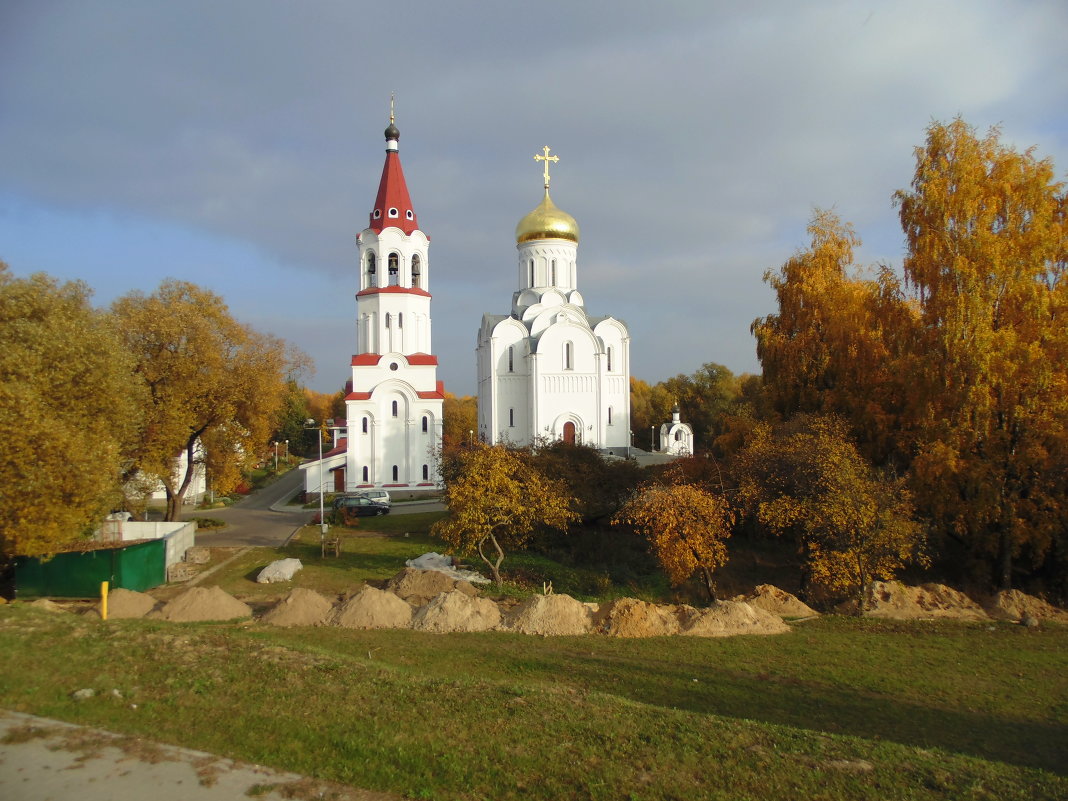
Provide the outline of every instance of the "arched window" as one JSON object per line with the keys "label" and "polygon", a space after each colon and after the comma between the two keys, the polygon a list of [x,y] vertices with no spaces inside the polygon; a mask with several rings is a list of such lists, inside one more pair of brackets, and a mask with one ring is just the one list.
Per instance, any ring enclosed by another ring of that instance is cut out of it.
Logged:
{"label": "arched window", "polygon": [[529,284],[531,287],[535,286],[535,274],[534,261],[532,258],[529,262]]}
{"label": "arched window", "polygon": [[675,432],[675,441],[681,441],[682,439],[682,431],[680,430]]}
{"label": "arched window", "polygon": [[421,288],[421,260],[419,254],[413,256],[412,261],[412,285],[416,288]]}
{"label": "arched window", "polygon": [[422,479],[426,482],[429,478],[429,467],[426,463],[422,467]]}
{"label": "arched window", "polygon": [[367,283],[368,287],[377,287],[376,266],[376,259],[375,254],[372,252],[368,254],[367,261],[367,271],[368,279]]}
{"label": "arched window", "polygon": [[390,287],[398,285],[399,279],[399,258],[398,253],[394,252],[389,254],[388,261],[388,279]]}
{"label": "arched window", "polygon": [[611,406],[609,406],[607,412],[607,424],[612,426],[613,422],[612,415],[613,417],[613,410]]}
{"label": "arched window", "polygon": [[613,347],[608,345],[607,352],[607,371],[611,372],[613,368]]}
{"label": "arched window", "polygon": [[509,427],[515,427],[514,414],[514,408],[509,408]]}
{"label": "arched window", "polygon": [[369,470],[367,466],[363,466],[362,471],[362,482],[367,483],[369,479]]}
{"label": "arched window", "polygon": [[367,435],[368,431],[368,418],[363,416],[362,421],[362,433]]}
{"label": "arched window", "polygon": [[427,434],[428,430],[428,417],[423,415],[422,420],[422,432]]}
{"label": "arched window", "polygon": [[393,465],[392,470],[392,478],[394,482],[398,482],[399,471],[397,465]]}
{"label": "arched window", "polygon": [[563,362],[563,367],[565,370],[569,370],[573,369],[573,343],[569,341],[564,343]]}
{"label": "arched window", "polygon": [[398,313],[398,329],[403,328],[403,313]]}
{"label": "arched window", "polygon": [[557,263],[555,259],[551,259],[551,284],[556,287],[557,281]]}
{"label": "arched window", "polygon": [[513,373],[514,369],[514,347],[509,345],[508,352],[508,371]]}
{"label": "arched window", "polygon": [[392,417],[398,417],[398,403],[395,399],[392,403]]}

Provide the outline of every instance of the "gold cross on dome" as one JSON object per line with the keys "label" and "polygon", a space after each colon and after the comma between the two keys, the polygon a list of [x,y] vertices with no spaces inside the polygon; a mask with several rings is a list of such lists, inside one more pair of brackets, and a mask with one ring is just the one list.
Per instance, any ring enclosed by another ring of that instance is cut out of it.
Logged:
{"label": "gold cross on dome", "polygon": [[534,154],[534,159],[537,161],[545,161],[543,176],[544,178],[544,188],[548,190],[550,181],[549,166],[549,162],[558,162],[560,158],[556,155],[549,156],[550,146],[543,146],[543,155]]}

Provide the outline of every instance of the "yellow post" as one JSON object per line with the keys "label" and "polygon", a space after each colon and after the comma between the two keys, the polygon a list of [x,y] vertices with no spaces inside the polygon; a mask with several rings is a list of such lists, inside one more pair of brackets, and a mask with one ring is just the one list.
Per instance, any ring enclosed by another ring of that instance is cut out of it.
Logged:
{"label": "yellow post", "polygon": [[105,581],[101,583],[101,616],[102,620],[107,620],[107,606],[109,582]]}

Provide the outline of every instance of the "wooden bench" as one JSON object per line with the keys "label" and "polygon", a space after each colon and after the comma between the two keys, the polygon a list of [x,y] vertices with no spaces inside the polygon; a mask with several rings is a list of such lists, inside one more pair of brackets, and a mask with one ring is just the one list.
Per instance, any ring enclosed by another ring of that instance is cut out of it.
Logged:
{"label": "wooden bench", "polygon": [[336,557],[340,557],[341,543],[341,539],[339,535],[324,535],[321,541],[322,558],[325,558],[329,552]]}

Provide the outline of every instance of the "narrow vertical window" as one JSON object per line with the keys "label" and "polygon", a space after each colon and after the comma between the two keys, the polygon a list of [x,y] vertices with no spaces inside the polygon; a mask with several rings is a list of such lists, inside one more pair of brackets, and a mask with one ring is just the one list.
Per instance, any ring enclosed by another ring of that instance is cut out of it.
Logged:
{"label": "narrow vertical window", "polygon": [[564,344],[564,370],[571,370],[573,361],[572,356],[573,344],[569,341]]}
{"label": "narrow vertical window", "polygon": [[368,431],[368,418],[363,416],[362,421],[362,433],[367,435]]}
{"label": "narrow vertical window", "polygon": [[428,417],[423,415],[422,420],[422,432],[427,434],[428,430]]}
{"label": "narrow vertical window", "polygon": [[412,261],[412,286],[416,288],[421,288],[421,260],[419,254],[413,256]]}
{"label": "narrow vertical window", "polygon": [[509,408],[509,427],[515,427],[514,414],[514,408]]}
{"label": "narrow vertical window", "polygon": [[508,352],[508,371],[513,373],[514,369],[514,347],[509,345]]}
{"label": "narrow vertical window", "polygon": [[372,288],[377,286],[376,271],[376,259],[375,254],[372,252],[368,254],[367,262],[368,286]]}
{"label": "narrow vertical window", "polygon": [[398,313],[398,329],[403,328],[403,313]]}
{"label": "narrow vertical window", "polygon": [[398,403],[395,399],[392,403],[392,417],[398,417]]}
{"label": "narrow vertical window", "polygon": [[611,406],[609,406],[607,412],[607,421],[608,425],[612,425],[613,421],[612,420],[612,416],[613,410]]}
{"label": "narrow vertical window", "polygon": [[392,467],[392,477],[394,482],[398,482],[399,473],[397,464]]}
{"label": "narrow vertical window", "polygon": [[532,288],[535,284],[535,276],[534,261],[532,258],[529,262],[529,284]]}
{"label": "narrow vertical window", "polygon": [[362,467],[362,482],[367,483],[369,479],[369,470],[367,466]]}
{"label": "narrow vertical window", "polygon": [[556,287],[557,281],[557,263],[555,259],[551,259],[551,284]]}
{"label": "narrow vertical window", "polygon": [[391,321],[392,317],[391,313],[387,313],[385,317],[385,328],[390,330],[391,326]]}
{"label": "narrow vertical window", "polygon": [[613,347],[608,345],[607,352],[607,371],[611,372],[613,368]]}
{"label": "narrow vertical window", "polygon": [[422,467],[422,479],[426,482],[429,478],[429,467],[426,463]]}
{"label": "narrow vertical window", "polygon": [[398,285],[399,279],[399,257],[397,253],[394,252],[389,254],[388,261],[388,279],[390,287]]}

